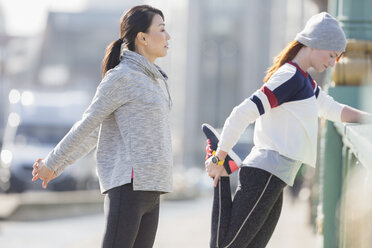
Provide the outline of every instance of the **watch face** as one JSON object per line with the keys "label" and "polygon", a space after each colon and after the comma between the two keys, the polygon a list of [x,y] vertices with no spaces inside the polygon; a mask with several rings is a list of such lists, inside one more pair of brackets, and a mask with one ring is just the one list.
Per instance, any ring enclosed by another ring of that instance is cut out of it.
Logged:
{"label": "watch face", "polygon": [[215,165],[216,164],[218,163],[218,159],[214,156],[212,157],[212,161]]}

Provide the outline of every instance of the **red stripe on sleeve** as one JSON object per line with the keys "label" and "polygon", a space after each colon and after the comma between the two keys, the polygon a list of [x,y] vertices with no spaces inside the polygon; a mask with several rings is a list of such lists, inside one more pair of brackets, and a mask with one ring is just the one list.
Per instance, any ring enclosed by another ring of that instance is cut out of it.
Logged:
{"label": "red stripe on sleeve", "polygon": [[311,83],[312,83],[313,90],[315,91],[316,85],[314,81],[313,79]]}
{"label": "red stripe on sleeve", "polygon": [[261,90],[267,97],[269,101],[271,108],[273,108],[277,106],[278,106],[278,101],[274,93],[269,89],[265,86],[264,85],[261,89]]}

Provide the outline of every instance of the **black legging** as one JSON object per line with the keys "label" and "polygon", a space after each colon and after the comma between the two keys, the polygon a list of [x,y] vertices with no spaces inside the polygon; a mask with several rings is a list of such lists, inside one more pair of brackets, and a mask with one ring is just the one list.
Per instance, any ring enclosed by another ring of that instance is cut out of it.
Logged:
{"label": "black legging", "polygon": [[214,191],[214,195],[212,215],[212,224],[210,248],[264,248],[267,244],[276,226],[281,212],[283,197],[283,190],[286,184],[275,176],[263,170],[250,167],[242,167],[239,172],[239,184],[233,200],[231,199],[230,182],[229,177],[222,177]]}
{"label": "black legging", "polygon": [[159,212],[159,204],[160,192],[143,191],[133,191],[132,184],[126,184],[109,190],[105,197],[106,227],[102,248],[151,248],[154,242],[158,224]]}

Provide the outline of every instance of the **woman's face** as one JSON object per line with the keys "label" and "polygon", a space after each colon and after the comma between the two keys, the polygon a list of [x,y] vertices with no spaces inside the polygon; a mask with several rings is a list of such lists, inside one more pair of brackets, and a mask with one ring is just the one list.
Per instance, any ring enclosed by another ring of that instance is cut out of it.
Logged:
{"label": "woman's face", "polygon": [[318,72],[322,72],[328,68],[329,66],[332,67],[335,65],[337,58],[343,53],[340,51],[331,51],[327,50],[313,49],[313,50],[311,54],[311,66]]}
{"label": "woman's face", "polygon": [[165,29],[165,25],[163,20],[161,16],[157,14],[155,14],[153,18],[151,26],[150,26],[148,31],[145,35],[145,45],[144,49],[147,56],[146,57],[153,63],[157,57],[163,57],[167,55],[168,45],[168,40],[170,39],[170,35],[168,33]]}

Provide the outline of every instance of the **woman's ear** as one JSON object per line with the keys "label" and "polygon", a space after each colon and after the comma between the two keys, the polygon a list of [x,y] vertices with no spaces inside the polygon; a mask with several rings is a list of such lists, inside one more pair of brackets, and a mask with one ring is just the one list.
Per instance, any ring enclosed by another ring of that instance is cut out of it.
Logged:
{"label": "woman's ear", "polygon": [[137,43],[143,45],[143,46],[147,46],[147,42],[146,38],[147,38],[145,33],[141,32],[139,32],[136,37],[137,41]]}

